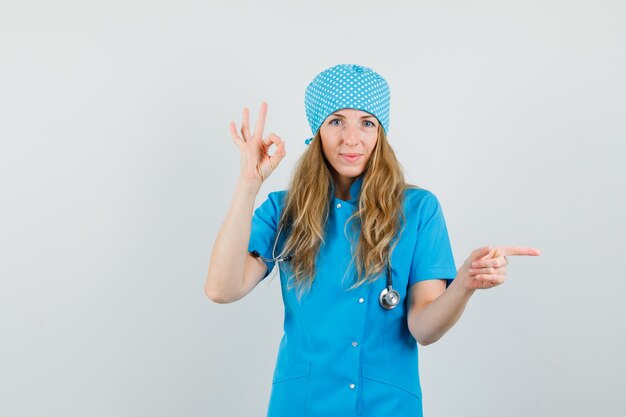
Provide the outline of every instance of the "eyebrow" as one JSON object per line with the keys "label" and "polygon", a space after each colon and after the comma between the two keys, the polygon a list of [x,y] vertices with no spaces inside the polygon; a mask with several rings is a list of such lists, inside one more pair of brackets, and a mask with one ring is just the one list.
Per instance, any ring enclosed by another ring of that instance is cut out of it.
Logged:
{"label": "eyebrow", "polygon": [[[375,118],[375,116],[373,115],[364,115],[366,116],[362,116],[361,119],[371,118]],[[346,118],[345,116],[339,113],[333,113],[333,116],[341,117],[342,118]]]}

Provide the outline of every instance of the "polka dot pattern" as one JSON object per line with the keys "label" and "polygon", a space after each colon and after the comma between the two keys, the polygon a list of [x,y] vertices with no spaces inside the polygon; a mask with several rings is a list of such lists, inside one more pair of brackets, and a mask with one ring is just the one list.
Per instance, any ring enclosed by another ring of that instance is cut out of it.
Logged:
{"label": "polka dot pattern", "polygon": [[[345,108],[361,110],[370,113],[375,116],[383,127],[384,131],[388,133],[389,123],[390,91],[386,80],[372,69],[358,65],[348,64],[340,64],[327,69],[317,75],[307,88],[305,94],[305,112],[314,136],[326,118],[335,111]],[[311,141],[307,139],[307,144]]]}

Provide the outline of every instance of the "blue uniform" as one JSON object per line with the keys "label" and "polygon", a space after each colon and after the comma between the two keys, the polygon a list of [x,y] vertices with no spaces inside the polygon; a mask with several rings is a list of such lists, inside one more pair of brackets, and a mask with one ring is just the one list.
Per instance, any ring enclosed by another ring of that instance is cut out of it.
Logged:
{"label": "blue uniform", "polygon": [[[285,307],[283,336],[279,346],[268,409],[266,417],[326,417],[331,416],[422,417],[422,399],[418,368],[418,346],[407,326],[407,303],[409,286],[423,280],[445,278],[448,286],[457,273],[443,213],[435,195],[426,189],[409,189],[405,191],[404,212],[406,216],[405,227],[392,254],[392,268],[393,288],[401,294],[401,303],[392,310],[383,310],[377,298],[386,285],[385,271],[373,284],[365,284],[354,290],[346,290],[354,281],[356,274],[354,265],[350,265],[350,243],[344,234],[344,224],[356,209],[363,176],[359,176],[353,183],[350,190],[351,199],[347,201],[334,197],[325,231],[326,243],[322,245],[316,263],[316,274],[310,292],[302,297],[301,303],[297,301],[295,288],[287,289],[287,275],[280,271],[283,303]],[[264,257],[271,258],[280,214],[284,206],[285,190],[269,193],[267,198],[254,212],[248,251],[257,250]],[[284,228],[275,251],[278,256],[286,239]],[[275,265],[270,261],[265,278]],[[343,279],[347,267],[352,275]],[[351,223],[346,229],[347,233],[351,231]]]}

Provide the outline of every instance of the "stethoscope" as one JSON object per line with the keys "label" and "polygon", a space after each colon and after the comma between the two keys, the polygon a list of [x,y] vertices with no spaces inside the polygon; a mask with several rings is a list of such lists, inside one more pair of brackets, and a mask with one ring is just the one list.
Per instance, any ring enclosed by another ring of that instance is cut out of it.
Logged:
{"label": "stethoscope", "polygon": [[[379,302],[382,308],[389,310],[393,309],[399,304],[401,299],[400,295],[392,286],[392,280],[391,267],[389,262],[387,261],[386,286],[381,292],[379,296]],[[259,258],[266,262],[287,262],[292,259],[292,255],[283,256],[282,252],[278,257],[275,254],[275,250],[283,227],[282,222],[272,249],[272,258],[266,258],[260,255],[258,251],[254,250],[249,253],[253,256]]]}

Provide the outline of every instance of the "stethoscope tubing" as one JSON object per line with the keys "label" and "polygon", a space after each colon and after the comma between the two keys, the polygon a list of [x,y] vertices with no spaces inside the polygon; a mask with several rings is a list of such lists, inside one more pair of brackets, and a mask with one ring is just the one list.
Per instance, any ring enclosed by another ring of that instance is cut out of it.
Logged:
{"label": "stethoscope tubing", "polygon": [[[382,307],[387,310],[390,310],[394,308],[400,303],[401,299],[400,295],[397,291],[393,289],[392,274],[390,262],[388,261],[386,265],[386,287],[381,292],[379,296],[379,302]],[[283,256],[282,252],[277,258],[275,251],[283,226],[282,222],[281,224],[272,249],[272,258],[264,258],[258,251],[254,250],[250,252],[252,256],[259,258],[268,263],[277,262],[287,262],[292,259],[292,255]]]}

